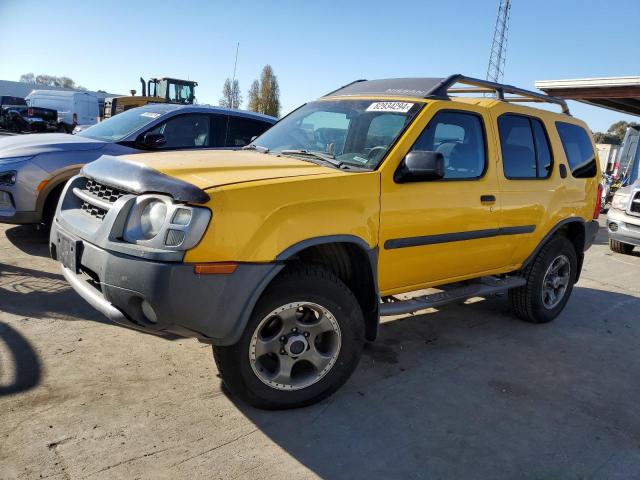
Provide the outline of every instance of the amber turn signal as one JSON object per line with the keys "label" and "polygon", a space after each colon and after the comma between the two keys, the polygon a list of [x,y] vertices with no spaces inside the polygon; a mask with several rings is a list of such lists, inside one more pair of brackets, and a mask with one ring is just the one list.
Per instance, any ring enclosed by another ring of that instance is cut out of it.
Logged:
{"label": "amber turn signal", "polygon": [[202,264],[198,264],[194,265],[194,273],[199,275],[214,274],[229,274],[234,273],[238,266],[238,263],[206,263]]}

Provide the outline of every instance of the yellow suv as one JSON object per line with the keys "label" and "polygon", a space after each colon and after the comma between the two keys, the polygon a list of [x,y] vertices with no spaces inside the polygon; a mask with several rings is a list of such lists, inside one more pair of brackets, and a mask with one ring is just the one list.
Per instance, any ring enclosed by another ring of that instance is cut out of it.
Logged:
{"label": "yellow suv", "polygon": [[[534,324],[551,321],[562,311],[579,276],[585,252],[597,232],[599,170],[587,125],[570,116],[563,100],[513,87],[455,75],[447,78],[413,78],[353,82],[295,110],[241,151],[182,151],[98,159],[69,181],[60,200],[51,232],[51,255],[60,261],[65,277],[82,297],[116,323],[154,333],[169,332],[211,343],[220,374],[229,391],[262,408],[286,408],[310,404],[330,395],[346,381],[356,367],[365,340],[375,340],[380,316],[393,316],[506,290],[515,315]],[[547,102],[562,107],[563,114],[522,106],[520,102]]]}

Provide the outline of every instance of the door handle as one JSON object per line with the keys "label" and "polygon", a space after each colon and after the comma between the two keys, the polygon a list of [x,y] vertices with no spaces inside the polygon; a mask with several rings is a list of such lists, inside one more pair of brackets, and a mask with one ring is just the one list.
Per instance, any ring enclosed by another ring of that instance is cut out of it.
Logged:
{"label": "door handle", "polygon": [[496,199],[497,198],[493,195],[482,195],[480,198],[482,203],[495,203]]}

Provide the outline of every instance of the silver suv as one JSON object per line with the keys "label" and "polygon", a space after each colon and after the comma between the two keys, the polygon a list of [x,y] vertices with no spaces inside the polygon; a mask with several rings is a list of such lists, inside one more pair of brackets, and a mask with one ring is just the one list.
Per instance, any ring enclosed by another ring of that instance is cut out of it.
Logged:
{"label": "silver suv", "polygon": [[634,184],[619,189],[614,196],[611,207],[607,216],[607,224],[609,236],[609,245],[612,251],[625,254],[630,254],[636,246],[640,246],[640,180],[636,180]]}
{"label": "silver suv", "polygon": [[84,130],[76,135],[56,134],[37,134],[0,138],[0,223],[23,224],[50,223],[61,192],[67,181],[79,172],[80,168],[104,155],[115,156],[141,153],[152,150],[239,148],[249,143],[252,137],[260,135],[276,122],[275,118],[257,113],[200,105],[149,104],[143,107],[128,110]]}

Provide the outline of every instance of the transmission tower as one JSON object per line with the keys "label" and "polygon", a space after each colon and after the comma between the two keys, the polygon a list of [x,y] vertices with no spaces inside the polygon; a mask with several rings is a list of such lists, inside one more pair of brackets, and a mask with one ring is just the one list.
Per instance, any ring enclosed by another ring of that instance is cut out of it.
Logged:
{"label": "transmission tower", "polygon": [[494,33],[486,79],[495,82],[501,82],[504,76],[506,57],[507,37],[509,25],[509,20],[511,4],[511,0],[499,0],[498,10]]}

